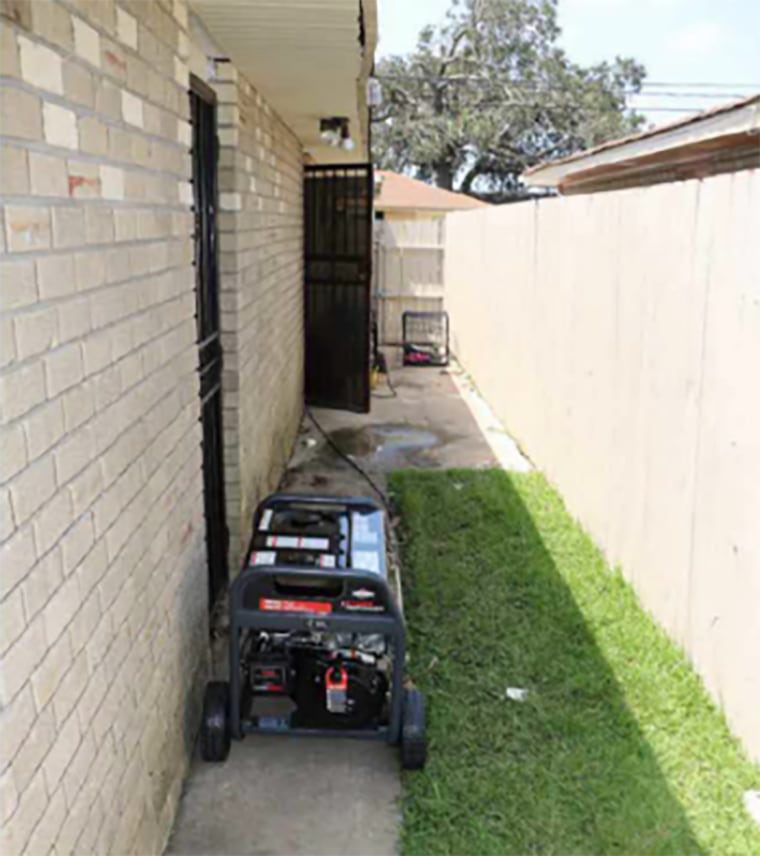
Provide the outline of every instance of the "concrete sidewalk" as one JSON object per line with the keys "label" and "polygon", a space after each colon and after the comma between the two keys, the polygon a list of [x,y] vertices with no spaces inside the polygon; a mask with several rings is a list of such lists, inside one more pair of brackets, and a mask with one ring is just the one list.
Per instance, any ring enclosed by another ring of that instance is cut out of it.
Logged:
{"label": "concrete sidewalk", "polygon": [[[167,852],[174,854],[244,854],[338,856],[390,856],[398,851],[400,776],[398,751],[384,744],[367,741],[252,736],[239,743],[234,741],[229,759],[219,766],[195,760]],[[455,366],[450,370],[412,368],[391,370],[395,396],[385,384],[373,394],[371,414],[361,415],[316,409],[312,413],[331,442],[363,468],[384,490],[386,473],[401,467],[474,468],[505,465],[520,469],[530,467],[496,423],[489,423],[488,409]],[[293,492],[372,495],[372,489],[359,473],[336,452],[307,416],[304,421],[281,489]]]}

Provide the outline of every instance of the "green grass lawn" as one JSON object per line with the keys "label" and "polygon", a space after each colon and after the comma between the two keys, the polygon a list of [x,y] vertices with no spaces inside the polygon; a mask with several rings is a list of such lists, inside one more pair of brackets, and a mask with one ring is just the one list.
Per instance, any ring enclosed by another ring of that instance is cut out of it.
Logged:
{"label": "green grass lawn", "polygon": [[[567,513],[559,497],[540,474],[508,475],[500,471],[395,472],[391,486],[402,517],[405,604],[410,636],[410,673],[428,698],[429,762],[424,772],[404,774],[404,854],[498,854],[687,853],[760,854],[760,832],[742,809],[742,792],[760,785],[758,769],[748,762],[685,658],[646,614],[628,584],[606,565],[599,551]],[[505,687],[528,688],[526,702],[506,700]]]}

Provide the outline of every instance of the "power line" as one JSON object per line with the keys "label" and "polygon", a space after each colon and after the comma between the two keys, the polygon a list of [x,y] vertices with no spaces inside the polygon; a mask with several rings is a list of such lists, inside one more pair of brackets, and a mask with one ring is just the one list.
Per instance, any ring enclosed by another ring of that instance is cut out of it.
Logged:
{"label": "power line", "polygon": [[[575,104],[555,102],[525,101],[518,101],[508,100],[498,101],[494,100],[480,106],[498,106],[502,108],[529,108],[554,109],[583,108],[583,103]],[[632,111],[647,113],[655,112],[672,113],[697,114],[711,108],[707,107],[692,107],[676,106],[668,107],[653,105],[625,105],[622,109]]]}
{"label": "power line", "polygon": [[[740,83],[726,84],[703,82],[686,83],[650,82],[644,81],[638,89],[627,88],[620,90],[620,94],[647,94],[653,97],[706,97],[710,98],[725,97],[745,98],[752,93],[733,91],[740,89],[760,90],[760,84]],[[529,84],[522,82],[513,82],[508,85],[516,90],[540,92],[561,91],[569,91],[569,87],[565,87],[554,84],[550,85]],[[377,74],[375,79],[391,81],[405,81],[423,83],[433,83],[437,78],[408,74]],[[488,83],[481,75],[452,75],[447,77],[447,82],[454,84],[466,84],[475,83],[484,86]],[[651,87],[660,88],[666,86],[685,89],[693,91],[658,91],[646,92]],[[714,92],[701,92],[697,90],[711,88],[718,90]]]}
{"label": "power line", "polygon": [[699,108],[689,107],[669,107],[653,106],[637,105],[634,107],[628,107],[628,109],[635,110],[639,112],[657,112],[680,113],[696,114],[697,113],[702,112]]}
{"label": "power line", "polygon": [[693,98],[743,98],[747,97],[746,93],[732,92],[706,92],[686,91],[682,92],[672,91],[623,90],[622,89],[621,94],[632,96],[641,95],[647,97]]}
{"label": "power line", "polygon": [[696,82],[676,82],[654,81],[644,81],[641,85],[657,87],[663,86],[674,87],[713,87],[733,89],[738,88],[742,88],[760,91],[760,82],[756,83],[744,83]]}
{"label": "power line", "polygon": [[[739,99],[748,97],[746,92],[734,92],[722,89],[711,91],[672,91],[646,88],[645,83],[641,89],[624,89],[611,93],[627,101],[626,109],[644,112],[696,113],[714,106],[714,100],[726,100]],[[560,102],[521,100],[509,98],[510,92],[527,99],[541,95],[575,94],[575,90],[571,87],[556,85],[541,86],[523,83],[514,83],[504,87],[504,96],[493,95],[490,100],[483,101],[483,107],[490,103],[501,106],[546,107],[563,107],[567,105]],[[642,105],[630,102],[640,98],[662,98],[677,99],[679,103],[673,106],[651,105]],[[379,80],[402,80],[423,83],[432,83],[434,79],[412,75],[376,75]],[[481,77],[451,77],[448,82],[460,84],[478,83],[481,89],[487,89],[489,83]],[[579,92],[578,101],[582,104],[585,99],[594,97],[592,92]],[[725,85],[713,83],[695,84],[705,89]],[[708,100],[707,104],[689,104],[684,102],[695,99]],[[672,85],[685,86],[687,84],[668,84],[664,81],[651,84],[658,86]],[[736,88],[750,84],[735,84]]]}

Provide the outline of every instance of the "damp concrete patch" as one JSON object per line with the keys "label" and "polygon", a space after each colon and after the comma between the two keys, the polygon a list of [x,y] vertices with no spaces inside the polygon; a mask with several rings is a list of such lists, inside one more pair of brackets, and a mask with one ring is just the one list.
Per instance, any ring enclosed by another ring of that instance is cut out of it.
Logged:
{"label": "damp concrete patch", "polygon": [[407,467],[437,467],[441,465],[434,455],[434,450],[446,443],[446,438],[442,435],[426,428],[407,424],[382,424],[353,428],[341,428],[330,433],[330,438],[342,453],[356,459],[371,460],[374,469],[384,471]]}

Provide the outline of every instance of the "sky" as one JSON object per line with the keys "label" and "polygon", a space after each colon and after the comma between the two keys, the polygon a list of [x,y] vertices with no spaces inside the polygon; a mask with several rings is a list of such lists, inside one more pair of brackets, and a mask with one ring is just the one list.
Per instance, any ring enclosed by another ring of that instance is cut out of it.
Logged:
{"label": "sky", "polygon": [[[684,83],[755,84],[755,92],[760,91],[760,0],[558,0],[558,18],[562,30],[561,43],[571,60],[586,65],[618,55],[633,56],[646,65],[648,81]],[[418,32],[424,25],[442,20],[451,0],[378,0],[380,41],[377,56],[410,52],[414,48]],[[674,89],[682,94],[677,97],[643,95],[631,100],[631,104],[644,112],[650,124],[659,124],[683,117],[684,113],[669,112],[672,107],[703,109],[725,101],[729,95],[752,95],[752,88],[721,87],[722,97],[718,100],[701,95],[710,88]],[[699,97],[685,97],[684,91],[699,93]]]}

